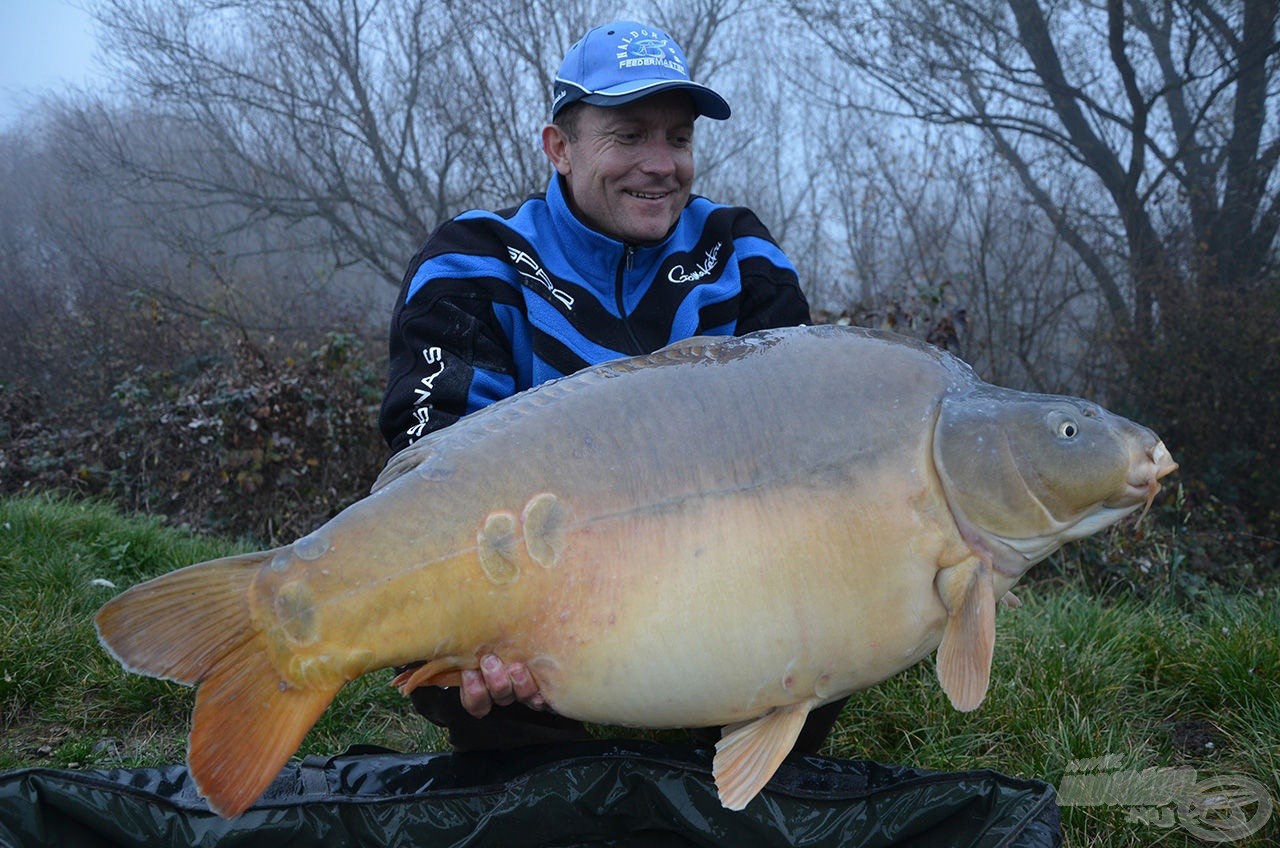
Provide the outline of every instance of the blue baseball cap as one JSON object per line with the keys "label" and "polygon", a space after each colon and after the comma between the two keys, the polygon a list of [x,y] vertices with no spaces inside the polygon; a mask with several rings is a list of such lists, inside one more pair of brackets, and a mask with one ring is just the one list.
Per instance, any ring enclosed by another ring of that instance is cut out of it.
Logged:
{"label": "blue baseball cap", "polygon": [[552,118],[569,103],[582,102],[603,107],[616,107],[666,90],[684,90],[691,94],[697,114],[719,120],[729,118],[730,108],[725,99],[708,87],[693,82],[689,77],[684,53],[674,39],[658,28],[633,21],[619,21],[593,28],[568,50],[556,75],[553,92]]}

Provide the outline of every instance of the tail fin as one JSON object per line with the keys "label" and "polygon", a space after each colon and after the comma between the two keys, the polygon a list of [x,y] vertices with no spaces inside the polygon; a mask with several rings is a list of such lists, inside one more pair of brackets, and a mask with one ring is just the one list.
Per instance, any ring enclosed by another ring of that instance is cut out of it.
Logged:
{"label": "tail fin", "polygon": [[228,818],[239,814],[254,802],[277,775],[341,687],[321,688],[295,685],[272,666],[264,635],[251,618],[250,593],[256,573],[277,551],[266,551],[197,564],[133,587],[104,605],[95,618],[99,638],[106,650],[129,671],[198,687],[188,750],[188,769],[212,810]]}

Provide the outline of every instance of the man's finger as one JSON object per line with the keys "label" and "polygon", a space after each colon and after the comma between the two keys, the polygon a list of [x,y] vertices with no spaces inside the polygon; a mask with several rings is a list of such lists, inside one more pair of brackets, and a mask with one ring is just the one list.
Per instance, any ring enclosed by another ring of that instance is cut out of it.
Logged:
{"label": "man's finger", "polygon": [[529,707],[536,710],[546,709],[546,704],[540,693],[539,686],[525,665],[516,663],[508,666],[508,671],[513,687],[515,698]]}
{"label": "man's finger", "polygon": [[462,678],[460,690],[460,698],[463,708],[470,714],[477,718],[482,718],[490,712],[493,704],[490,694],[482,674],[474,670],[467,669],[462,671]]}
{"label": "man's finger", "polygon": [[481,674],[489,695],[493,703],[502,706],[508,706],[516,700],[515,688],[508,667],[504,665],[500,659],[493,655],[486,655],[481,662]]}

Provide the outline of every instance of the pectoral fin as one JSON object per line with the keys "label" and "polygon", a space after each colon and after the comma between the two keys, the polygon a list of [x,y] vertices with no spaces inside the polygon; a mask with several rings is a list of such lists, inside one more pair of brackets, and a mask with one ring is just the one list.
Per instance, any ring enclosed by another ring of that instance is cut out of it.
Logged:
{"label": "pectoral fin", "polygon": [[713,762],[713,775],[722,804],[728,809],[741,810],[765,786],[783,760],[792,749],[810,711],[818,703],[811,699],[798,704],[777,708],[757,719],[728,728],[716,747],[716,753]]}
{"label": "pectoral fin", "polygon": [[948,615],[946,626],[937,653],[937,673],[942,687],[957,710],[967,712],[975,709],[983,702],[989,683],[995,636],[995,599],[991,566],[979,558],[975,557],[942,570],[936,579],[936,585]]}
{"label": "pectoral fin", "polygon": [[392,685],[399,689],[402,695],[409,696],[412,691],[422,686],[461,686],[461,669],[468,666],[459,658],[450,656],[436,659],[421,665],[409,668],[396,676],[392,681]]}

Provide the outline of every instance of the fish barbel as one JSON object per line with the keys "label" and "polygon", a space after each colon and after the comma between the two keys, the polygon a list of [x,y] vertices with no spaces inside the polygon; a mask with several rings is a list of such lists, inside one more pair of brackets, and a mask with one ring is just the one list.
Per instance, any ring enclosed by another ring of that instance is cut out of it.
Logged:
{"label": "fish barbel", "polygon": [[937,678],[958,710],[977,708],[989,683],[996,601],[1034,564],[1066,542],[1098,531],[1149,503],[1175,465],[1156,434],[1082,399],[1016,392],[983,383],[960,359],[894,334],[823,325],[684,341],[651,355],[604,364],[501,401],[419,441],[393,458],[370,494],[307,536],[279,549],[197,564],[137,585],[107,603],[95,618],[102,645],[130,671],[198,686],[188,750],[189,771],[212,809],[228,817],[246,810],[264,791],[345,682],[378,669],[428,661],[396,680],[405,692],[419,685],[453,685],[487,653],[528,666],[549,706],[562,715],[596,723],[645,727],[727,726],[712,765],[724,806],[740,810],[762,789],[788,752],[810,710],[886,679],[937,651]]}

